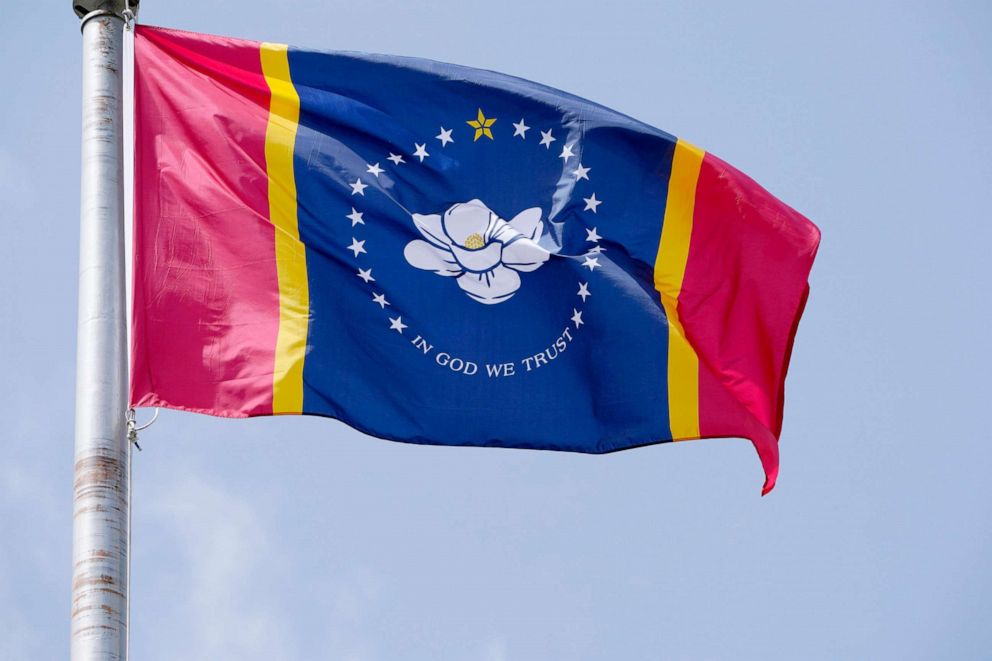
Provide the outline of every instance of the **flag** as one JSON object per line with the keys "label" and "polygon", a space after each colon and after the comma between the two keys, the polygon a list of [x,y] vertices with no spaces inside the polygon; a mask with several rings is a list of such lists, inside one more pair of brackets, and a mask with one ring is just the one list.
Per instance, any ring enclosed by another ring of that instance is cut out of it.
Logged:
{"label": "flag", "polygon": [[413,443],[505,447],[603,453],[661,442],[727,436],[751,439],[765,470],[764,493],[776,483],[785,375],[819,237],[818,228],[729,164],[681,139],[591,102],[517,77],[414,58],[319,51],[141,26],[135,40],[135,207],[131,403],[234,417],[298,413],[334,417],[371,436]]}

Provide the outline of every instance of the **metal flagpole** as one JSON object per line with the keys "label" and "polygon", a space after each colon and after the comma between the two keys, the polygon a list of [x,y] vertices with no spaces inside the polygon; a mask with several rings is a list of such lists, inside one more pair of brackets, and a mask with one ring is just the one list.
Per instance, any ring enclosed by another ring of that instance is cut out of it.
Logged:
{"label": "metal flagpole", "polygon": [[79,287],[73,512],[73,571],[71,617],[71,660],[76,661],[114,661],[127,659],[129,477],[130,444],[127,437],[125,418],[127,381],[124,257],[122,54],[124,18],[128,3],[124,0],[74,0],[73,9],[81,19],[82,45],[82,141]]}

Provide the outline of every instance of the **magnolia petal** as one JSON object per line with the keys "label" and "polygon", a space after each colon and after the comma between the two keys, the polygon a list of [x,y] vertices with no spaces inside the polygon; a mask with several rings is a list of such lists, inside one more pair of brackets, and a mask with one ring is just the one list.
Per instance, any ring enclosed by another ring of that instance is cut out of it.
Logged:
{"label": "magnolia petal", "polygon": [[540,207],[532,207],[517,214],[509,223],[514,229],[525,237],[535,242],[539,240],[543,232],[543,223],[541,219],[542,213]]}
{"label": "magnolia petal", "polygon": [[484,273],[465,273],[458,278],[457,283],[472,299],[484,304],[496,304],[509,299],[520,288],[520,278],[517,272],[501,265],[490,272]]}
{"label": "magnolia petal", "polygon": [[442,219],[442,225],[447,237],[454,243],[464,247],[467,238],[471,235],[476,234],[480,237],[485,237],[493,215],[490,209],[477,198],[465,203],[455,204],[446,211]]}
{"label": "magnolia petal", "polygon": [[517,271],[528,272],[536,270],[548,260],[550,256],[549,252],[532,241],[524,238],[520,238],[502,247],[502,264]]}
{"label": "magnolia petal", "polygon": [[469,250],[452,243],[451,251],[455,259],[466,271],[479,272],[490,271],[500,263],[501,258],[502,244],[497,242],[493,242],[488,245],[478,250]]}
{"label": "magnolia petal", "polygon": [[442,218],[440,214],[434,214],[426,215],[413,213],[412,216],[415,226],[428,241],[438,247],[445,248],[451,243],[449,238],[445,235],[442,224]]}
{"label": "magnolia petal", "polygon": [[522,236],[520,233],[504,220],[497,218],[491,226],[489,240],[496,241],[506,244]]}
{"label": "magnolia petal", "polygon": [[463,270],[454,258],[450,251],[439,248],[425,241],[415,240],[408,243],[404,250],[404,256],[410,265],[419,269],[431,271],[442,276],[458,276],[462,274]]}

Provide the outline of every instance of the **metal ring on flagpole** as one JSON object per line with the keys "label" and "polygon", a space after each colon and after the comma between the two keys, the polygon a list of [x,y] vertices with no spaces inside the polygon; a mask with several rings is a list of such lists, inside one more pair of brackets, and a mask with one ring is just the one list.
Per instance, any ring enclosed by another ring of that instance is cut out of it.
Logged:
{"label": "metal ring on flagpole", "polygon": [[110,16],[126,22],[126,19],[121,15],[111,10],[103,9],[97,9],[99,10],[94,10],[84,15],[80,21],[80,31],[82,32],[87,22],[92,19],[102,16]]}
{"label": "metal ring on flagpole", "polygon": [[156,421],[158,417],[160,412],[160,408],[155,408],[154,414],[150,420],[146,423],[142,425],[135,427],[135,431],[141,431],[149,427]]}
{"label": "metal ring on flagpole", "polygon": [[137,424],[136,417],[136,410],[133,408],[128,408],[125,414],[125,419],[130,430],[137,432],[148,428],[156,421],[160,413],[160,409],[156,407],[152,418],[147,423],[140,425]]}

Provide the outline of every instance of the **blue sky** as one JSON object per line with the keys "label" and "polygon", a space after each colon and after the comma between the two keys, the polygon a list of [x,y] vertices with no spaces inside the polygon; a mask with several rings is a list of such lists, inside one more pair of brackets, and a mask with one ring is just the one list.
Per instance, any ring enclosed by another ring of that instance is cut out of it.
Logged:
{"label": "blue sky", "polygon": [[[143,23],[314,47],[422,56],[521,75],[593,99],[686,138],[736,165],[820,225],[823,240],[790,371],[779,487],[760,499],[761,470],[749,444],[735,439],[661,446],[597,457],[537,452],[407,446],[366,438],[333,420],[289,418],[233,421],[166,412],[144,436],[134,475],[133,657],[137,659],[558,660],[924,658],[983,658],[991,650],[992,438],[982,417],[990,399],[988,220],[992,183],[992,14],[985,3],[800,3],[524,2],[197,2],[145,0]],[[7,64],[0,161],[0,362],[0,418],[6,422],[0,464],[0,659],[61,659],[68,648],[79,155],[79,27],[66,2],[43,14],[36,3],[6,3],[0,28]]]}

